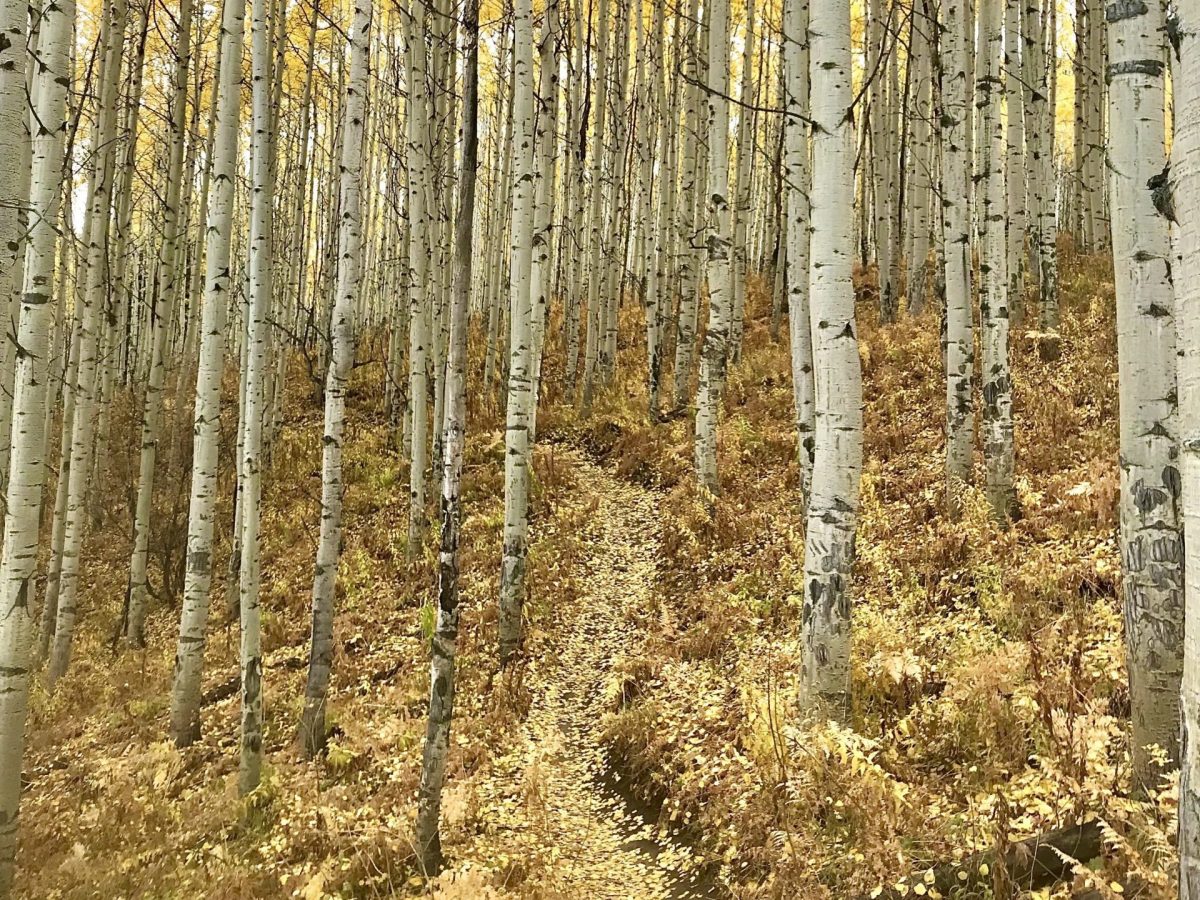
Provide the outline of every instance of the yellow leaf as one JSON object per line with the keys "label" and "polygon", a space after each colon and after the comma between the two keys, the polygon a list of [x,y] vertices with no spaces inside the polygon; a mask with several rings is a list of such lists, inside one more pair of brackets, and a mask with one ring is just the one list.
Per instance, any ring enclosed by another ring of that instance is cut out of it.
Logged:
{"label": "yellow leaf", "polygon": [[302,891],[301,896],[306,900],[321,900],[324,894],[323,890],[325,877],[323,872],[317,872],[308,882]]}

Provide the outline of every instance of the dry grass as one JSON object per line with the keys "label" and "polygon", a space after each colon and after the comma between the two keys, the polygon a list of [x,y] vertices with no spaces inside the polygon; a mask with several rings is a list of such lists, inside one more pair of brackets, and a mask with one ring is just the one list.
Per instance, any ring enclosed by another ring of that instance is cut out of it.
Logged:
{"label": "dry grass", "polygon": [[[640,313],[632,303],[623,311],[618,375],[584,421],[562,397],[561,322],[550,322],[535,490],[529,612],[531,635],[553,627],[555,599],[577,590],[581,505],[563,501],[587,490],[553,442],[580,445],[634,483],[663,491],[663,551],[652,601],[631,614],[648,637],[642,651],[620,661],[606,731],[609,751],[627,779],[715,865],[738,897],[858,897],[968,850],[1026,836],[1082,815],[1103,815],[1122,841],[1106,863],[1105,878],[1135,872],[1167,885],[1174,810],[1171,786],[1148,804],[1128,800],[1127,711],[1115,540],[1116,390],[1112,287],[1099,260],[1065,260],[1064,357],[1044,364],[1021,338],[1014,354],[1020,519],[1011,529],[997,529],[979,492],[970,491],[961,523],[942,515],[941,453],[944,400],[936,319],[928,317],[878,328],[870,307],[870,284],[861,285],[867,440],[855,595],[854,729],[808,729],[793,713],[803,546],[786,345],[769,340],[763,285],[751,285],[744,359],[730,374],[719,444],[723,493],[711,511],[692,489],[690,425],[686,417],[652,427],[646,420]],[[114,404],[111,452],[100,493],[108,510],[87,545],[80,631],[72,670],[53,697],[34,687],[19,887],[22,897],[147,896],[173,897],[384,896],[422,889],[411,867],[410,839],[428,679],[423,630],[434,581],[432,535],[417,566],[405,566],[407,470],[385,439],[377,364],[357,369],[348,447],[345,545],[339,582],[330,753],[305,762],[292,741],[302,692],[319,496],[320,413],[297,365],[265,503],[264,589],[269,770],[263,788],[244,801],[233,790],[237,695],[205,708],[205,740],[181,754],[164,742],[177,608],[161,601],[150,618],[147,653],[108,650],[123,596],[128,556],[134,405],[124,396]],[[497,390],[482,387],[482,345],[476,334],[466,470],[460,687],[446,808],[448,853],[483,828],[473,786],[508,748],[530,700],[519,678],[494,678],[495,601],[502,523],[502,405]],[[237,633],[218,590],[208,650],[206,688],[236,676]],[[186,452],[161,477],[162,521],[176,521]],[[460,872],[442,896],[487,897],[501,890],[493,879]],[[506,891],[531,894],[538,860],[510,870]],[[165,545],[153,562],[155,584],[170,561]],[[537,773],[529,774],[529,797],[543,803]],[[219,522],[231,521],[227,490]]]}

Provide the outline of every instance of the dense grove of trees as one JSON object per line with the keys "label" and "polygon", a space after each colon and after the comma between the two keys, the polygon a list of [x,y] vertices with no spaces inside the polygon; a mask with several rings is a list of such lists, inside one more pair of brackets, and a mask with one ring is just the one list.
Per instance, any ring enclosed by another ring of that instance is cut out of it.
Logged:
{"label": "dense grove of trees", "polygon": [[[0,309],[8,309],[0,360],[0,482],[5,497],[0,565],[0,894],[14,878],[26,714],[32,678],[53,687],[70,669],[89,562],[84,537],[108,513],[97,487],[114,441],[136,440],[127,590],[113,645],[145,647],[147,616],[179,617],[168,734],[179,747],[198,740],[209,612],[222,595],[240,612],[240,791],[253,792],[263,773],[262,496],[282,423],[286,379],[305,378],[324,416],[308,677],[298,729],[306,753],[323,752],[334,643],[350,374],[370,362],[408,482],[407,557],[440,534],[428,715],[415,842],[425,871],[440,866],[439,813],[454,717],[462,474],[469,370],[504,401],[504,513],[496,665],[521,665],[528,580],[532,469],[547,344],[566,360],[553,388],[586,416],[621,364],[620,310],[641,313],[648,420],[692,419],[696,489],[710,503],[723,492],[719,429],[729,374],[743,350],[748,279],[761,276],[773,286],[771,330],[789,346],[804,530],[800,696],[804,715],[849,722],[851,710],[851,587],[864,450],[863,382],[855,307],[874,303],[882,323],[931,314],[941,319],[945,391],[945,513],[959,515],[967,486],[978,480],[999,523],[1018,517],[1012,355],[1060,355],[1058,246],[1114,256],[1120,375],[1120,531],[1135,793],[1179,769],[1180,896],[1200,899],[1200,538],[1184,541],[1200,515],[1200,75],[1197,1],[1078,3],[1069,16],[1052,0],[776,0],[772,2],[601,0],[260,0],[197,4],[190,0],[0,0]],[[164,490],[186,493],[186,528],[169,534],[155,509]],[[114,430],[110,411],[123,393],[136,399],[136,437]],[[232,522],[216,517],[221,491],[236,495]],[[190,472],[190,484],[161,485],[166,467]],[[222,441],[221,408],[235,410],[236,433]]]}

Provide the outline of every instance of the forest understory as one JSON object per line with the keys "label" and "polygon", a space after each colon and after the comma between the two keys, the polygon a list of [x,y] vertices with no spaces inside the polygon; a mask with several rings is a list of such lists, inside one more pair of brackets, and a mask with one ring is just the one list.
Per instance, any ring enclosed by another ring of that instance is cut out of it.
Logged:
{"label": "forest understory", "polygon": [[[848,725],[802,722],[795,699],[804,544],[786,340],[772,340],[766,282],[751,278],[743,358],[730,369],[719,436],[723,491],[710,506],[695,485],[688,418],[647,423],[642,312],[635,301],[622,306],[618,373],[586,417],[558,397],[563,345],[550,338],[532,490],[525,648],[516,665],[498,671],[494,651],[503,518],[503,393],[483,383],[482,353],[472,353],[462,503],[460,672],[442,812],[443,874],[426,881],[415,862],[412,834],[428,693],[436,559],[432,529],[415,565],[407,564],[407,463],[393,447],[378,393],[380,347],[362,346],[348,397],[343,535],[326,754],[309,762],[295,741],[307,663],[308,611],[320,500],[321,407],[297,357],[261,508],[266,767],[261,785],[241,799],[237,792],[238,656],[236,614],[216,590],[205,664],[202,740],[180,751],[165,736],[178,610],[157,600],[141,653],[113,638],[123,605],[137,440],[113,440],[83,574],[75,663],[51,695],[33,678],[16,895],[34,897],[136,896],[229,898],[303,896],[853,898],[914,896],[1150,898],[1174,895],[1177,785],[1171,780],[1143,801],[1131,798],[1117,526],[1117,384],[1111,260],[1063,251],[1061,359],[1041,361],[1035,333],[1013,328],[1018,514],[1009,528],[996,524],[982,490],[968,489],[958,522],[943,514],[944,380],[936,314],[879,325],[873,276],[856,276],[867,435],[853,597],[853,714]],[[1099,858],[1066,862],[1053,885],[1029,879],[1019,841],[1084,823],[1101,834]],[[150,584],[161,587],[182,563],[167,552],[186,523],[187,459],[158,478]],[[136,434],[138,413],[122,397],[113,400],[111,431]],[[237,421],[233,403],[223,405],[223,448]],[[221,492],[217,521],[232,519],[231,491]],[[215,571],[225,572],[228,542],[221,539]]]}

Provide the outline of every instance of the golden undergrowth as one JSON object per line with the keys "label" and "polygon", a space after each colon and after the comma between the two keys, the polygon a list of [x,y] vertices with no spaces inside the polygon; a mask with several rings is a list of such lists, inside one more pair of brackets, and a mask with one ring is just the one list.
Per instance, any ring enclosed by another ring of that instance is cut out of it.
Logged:
{"label": "golden undergrowth", "polygon": [[[720,438],[721,494],[711,510],[690,479],[689,423],[650,428],[639,414],[645,395],[633,380],[587,423],[565,412],[562,428],[577,431],[629,477],[668,488],[659,603],[641,620],[651,638],[645,652],[624,662],[628,684],[608,723],[611,755],[645,795],[705,848],[739,897],[852,897],[924,895],[928,867],[1094,817],[1104,820],[1109,852],[1099,873],[1080,868],[1072,888],[1106,898],[1134,883],[1148,896],[1169,896],[1174,877],[1175,784],[1169,782],[1146,803],[1129,799],[1126,685],[1116,541],[1117,455],[1114,298],[1106,260],[1067,258],[1063,270],[1063,354],[1059,361],[1043,362],[1035,351],[1036,336],[1013,330],[1019,520],[1006,529],[993,522],[981,490],[969,490],[960,522],[943,515],[942,438],[945,405],[937,321],[932,315],[879,327],[869,302],[860,302],[866,443],[853,613],[853,718],[848,727],[808,728],[795,712],[803,545],[786,344],[769,340],[763,285],[752,291],[744,361],[731,371]],[[997,871],[967,896],[1011,896],[1016,890]]]}
{"label": "golden undergrowth", "polygon": [[[1014,332],[1019,521],[1006,530],[991,521],[982,494],[969,490],[960,522],[943,516],[941,466],[944,393],[935,316],[877,326],[867,284],[860,284],[867,440],[854,601],[854,718],[848,727],[807,728],[794,705],[803,542],[786,341],[771,341],[765,286],[752,280],[744,357],[731,371],[720,431],[721,495],[711,510],[692,484],[690,426],[686,416],[652,427],[646,420],[641,316],[633,303],[623,312],[618,374],[585,420],[562,398],[561,321],[550,322],[534,489],[528,655],[555,629],[554,602],[577,588],[588,493],[558,441],[583,449],[659,497],[663,531],[656,590],[635,616],[645,645],[618,664],[604,736],[614,767],[739,897],[865,898],[878,888],[922,895],[921,872],[933,864],[1095,815],[1108,822],[1110,850],[1094,889],[1137,876],[1166,891],[1173,866],[1174,785],[1142,803],[1128,799],[1127,714],[1116,547],[1116,380],[1112,285],[1101,260],[1067,258],[1063,270],[1063,356],[1043,363],[1019,331]],[[53,694],[34,684],[18,892],[27,897],[148,896],[174,897],[385,896],[427,889],[413,871],[410,841],[428,685],[426,647],[435,577],[433,528],[415,566],[406,566],[408,472],[387,438],[377,361],[355,370],[346,443],[346,523],[338,589],[330,750],[318,761],[305,761],[293,741],[302,698],[319,502],[321,411],[297,363],[265,495],[263,588],[268,767],[262,788],[246,799],[236,797],[237,624],[218,585],[207,652],[203,741],[180,753],[165,740],[178,600],[157,600],[149,622],[148,651],[135,653],[110,640],[121,610],[128,560],[136,403],[117,397],[99,497],[102,515],[86,543],[79,632],[72,669]],[[513,742],[530,701],[520,677],[495,673],[495,606],[503,516],[503,402],[481,377],[482,342],[474,334],[470,424],[465,468],[460,680],[445,809],[447,854],[482,828],[473,787]],[[186,518],[186,439],[160,479],[153,580],[159,586],[174,563],[167,546]],[[506,891],[504,879],[481,876],[435,889],[443,896],[480,897]],[[539,897],[526,866],[515,893]],[[218,571],[226,570],[228,526],[220,528]],[[218,523],[232,523],[230,488],[224,492]],[[382,355],[377,343],[360,349],[363,360]],[[235,427],[227,410],[223,449]]]}

